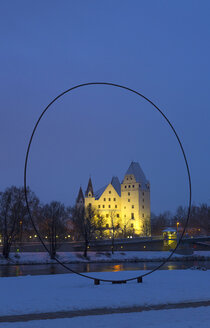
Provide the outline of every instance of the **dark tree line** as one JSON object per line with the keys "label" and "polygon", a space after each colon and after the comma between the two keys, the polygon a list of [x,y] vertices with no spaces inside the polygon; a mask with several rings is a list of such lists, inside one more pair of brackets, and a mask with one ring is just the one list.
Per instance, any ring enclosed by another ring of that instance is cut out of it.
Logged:
{"label": "dark tree line", "polygon": [[[187,219],[188,209],[189,208],[180,206],[177,209],[175,214],[173,215],[169,212],[165,212],[158,215],[151,215],[151,227],[152,235],[161,235],[162,231],[167,227],[172,227],[176,229],[181,233],[185,225]],[[191,210],[190,218],[188,224],[186,233],[193,235],[198,235],[202,234],[209,235],[210,233],[210,207],[206,204],[201,204],[200,206],[192,205]]]}
{"label": "dark tree line", "polygon": [[[114,244],[116,238],[125,238],[133,233],[131,228],[129,228],[131,220],[122,226],[122,223],[114,211],[110,215],[110,224],[108,225],[105,218],[89,205],[87,208],[69,207],[65,207],[62,203],[55,201],[48,204],[42,204],[34,193],[28,189],[28,199],[31,212],[34,219],[39,234],[45,241],[50,252],[51,258],[54,258],[60,245],[67,240],[80,240],[84,242],[84,255],[86,258],[90,241],[100,239],[111,238],[112,248],[112,252],[114,252]],[[0,236],[2,247],[2,253],[5,258],[8,258],[12,245],[16,246],[20,245],[24,241],[34,240],[38,241],[38,237],[30,220],[26,206],[25,201],[23,188],[18,188],[13,186],[0,193]],[[151,230],[152,236],[158,235],[162,235],[162,231],[167,227],[171,227],[178,228],[180,233],[185,225],[187,214],[187,208],[180,206],[174,215],[169,212],[165,212],[158,215],[151,215]],[[189,224],[187,230],[188,234],[203,234],[210,235],[210,206],[202,203],[199,207],[193,204]],[[145,235],[150,231],[150,226],[144,225]]]}

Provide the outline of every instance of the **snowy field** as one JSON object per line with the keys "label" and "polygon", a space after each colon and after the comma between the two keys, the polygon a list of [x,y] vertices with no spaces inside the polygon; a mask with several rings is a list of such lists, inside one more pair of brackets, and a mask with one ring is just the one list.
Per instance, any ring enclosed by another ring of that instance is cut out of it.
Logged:
{"label": "snowy field", "polygon": [[[210,300],[210,270],[206,271],[190,270],[177,270],[167,271],[163,270],[156,272],[149,276],[144,278],[142,284],[132,281],[126,284],[116,285],[109,283],[103,283],[99,286],[95,286],[92,280],[83,278],[73,274],[34,276],[24,276],[18,277],[0,278],[0,288],[1,292],[0,305],[0,315],[10,315],[59,311],[106,308],[114,308],[173,303]],[[122,271],[118,272],[92,273],[90,275],[100,278],[111,279],[124,279],[129,277],[133,277],[138,273],[131,271]]]}
{"label": "snowy field", "polygon": [[119,328],[138,328],[140,327],[147,328],[209,328],[210,326],[210,307],[202,307],[194,309],[188,309],[170,310],[152,311],[139,313],[119,314],[97,316],[79,317],[68,319],[64,319],[44,320],[36,321],[8,323],[0,323],[0,328],[67,328],[72,327],[77,328],[81,328],[85,327],[90,328],[112,328],[110,327]]}
{"label": "snowy field", "polygon": [[[144,251],[138,252],[140,251],[120,252],[118,251],[113,254],[109,252],[88,252],[88,258],[86,259],[83,257],[82,252],[58,252],[57,256],[62,262],[67,263],[95,262],[99,262],[136,261],[160,261],[166,258],[170,255],[170,252],[164,251]],[[24,253],[10,253],[10,260],[6,260],[0,255],[0,264],[9,264],[7,263],[16,264],[36,264],[49,263],[53,263],[56,261],[51,260],[47,252],[32,253],[30,252],[26,252]],[[210,251],[195,251],[193,255],[187,255],[189,256],[174,254],[171,260],[177,261],[185,259],[195,259],[200,260],[204,259],[210,260]]]}

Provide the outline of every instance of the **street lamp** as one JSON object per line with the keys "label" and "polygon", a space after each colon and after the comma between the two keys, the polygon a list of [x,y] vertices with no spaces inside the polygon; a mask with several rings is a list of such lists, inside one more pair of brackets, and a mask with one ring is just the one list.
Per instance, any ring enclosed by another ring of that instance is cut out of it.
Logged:
{"label": "street lamp", "polygon": [[177,227],[177,235],[178,233],[178,228],[180,223],[178,222],[176,223]]}

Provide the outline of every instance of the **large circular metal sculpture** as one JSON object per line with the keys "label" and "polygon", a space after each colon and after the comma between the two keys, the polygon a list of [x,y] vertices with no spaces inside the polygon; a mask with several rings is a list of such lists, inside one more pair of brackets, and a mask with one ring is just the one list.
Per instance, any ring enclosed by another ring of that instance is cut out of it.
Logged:
{"label": "large circular metal sculpture", "polygon": [[76,89],[88,86],[100,85],[105,86],[110,86],[119,88],[130,92],[144,99],[153,106],[154,109],[158,111],[168,124],[172,130],[177,140],[185,162],[187,172],[189,189],[189,197],[187,218],[185,224],[184,228],[181,235],[176,247],[166,259],[154,269],[149,271],[144,274],[134,277],[122,280],[116,280],[96,278],[82,273],[77,272],[73,270],[68,266],[60,261],[56,256],[55,261],[67,270],[80,276],[94,280],[95,285],[99,285],[101,280],[102,282],[121,283],[125,283],[128,281],[137,280],[137,282],[142,282],[143,277],[147,276],[151,274],[155,271],[161,268],[164,264],[170,260],[176,250],[179,246],[184,235],[187,227],[190,216],[191,206],[191,193],[192,195],[191,186],[191,179],[190,172],[186,156],[180,139],[172,124],[163,112],[150,100],[139,92],[125,86],[113,83],[105,82],[90,82],[77,85],[63,92],[53,99],[43,111],[37,121],[35,125],[28,144],[25,161],[24,172],[24,188],[26,204],[29,216],[31,220],[34,229],[39,239],[45,250],[50,254],[49,250],[42,239],[36,226],[33,219],[30,209],[27,192],[27,167],[30,149],[33,138],[37,128],[42,118],[52,104],[56,102],[60,98],[66,94]]}

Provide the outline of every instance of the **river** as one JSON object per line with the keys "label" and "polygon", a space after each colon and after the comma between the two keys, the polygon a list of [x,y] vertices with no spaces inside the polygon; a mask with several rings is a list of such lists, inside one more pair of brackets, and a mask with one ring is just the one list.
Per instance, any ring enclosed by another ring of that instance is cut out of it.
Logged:
{"label": "river", "polygon": [[[82,272],[86,273],[93,272],[124,271],[147,270],[151,270],[158,266],[162,262],[124,262],[122,263],[87,263],[67,264],[70,268],[78,272]],[[0,265],[0,277],[24,276],[27,275],[38,275],[59,274],[70,273],[64,268],[58,264],[38,264],[33,265]],[[180,261],[178,262],[172,261],[167,263],[160,269],[165,270],[183,270],[188,269],[195,266],[204,267],[210,270],[210,261]]]}

